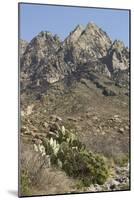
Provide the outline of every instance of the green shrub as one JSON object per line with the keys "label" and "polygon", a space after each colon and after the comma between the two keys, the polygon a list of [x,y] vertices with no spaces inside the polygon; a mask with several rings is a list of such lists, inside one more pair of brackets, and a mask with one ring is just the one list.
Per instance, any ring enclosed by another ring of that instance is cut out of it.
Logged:
{"label": "green shrub", "polygon": [[66,162],[64,163],[63,168],[69,175],[80,178],[83,182],[86,187],[92,183],[103,184],[106,180],[108,176],[108,171],[107,166],[103,158],[90,152],[91,153],[85,152],[70,152],[66,158]]}
{"label": "green shrub", "polygon": [[105,182],[108,177],[108,167],[105,158],[97,154],[87,151],[85,145],[82,144],[78,139],[75,134],[70,131],[66,130],[64,126],[60,127],[62,128],[58,127],[58,130],[56,130],[56,138],[52,136],[47,139],[44,140],[43,145],[45,146],[46,152],[46,153],[50,155],[51,163],[52,164],[59,166],[58,162],[62,168],[68,175],[72,177],[77,178],[83,182],[83,185],[88,186],[93,183],[102,184]]}

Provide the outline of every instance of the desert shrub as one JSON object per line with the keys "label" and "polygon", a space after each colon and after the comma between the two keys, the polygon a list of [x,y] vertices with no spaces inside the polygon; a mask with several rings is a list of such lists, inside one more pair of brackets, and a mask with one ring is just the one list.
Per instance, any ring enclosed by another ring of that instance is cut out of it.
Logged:
{"label": "desert shrub", "polygon": [[62,161],[63,165],[63,168],[65,171],[69,176],[73,176],[74,178],[78,178],[82,180],[82,181],[85,186],[89,186],[92,183],[103,184],[106,180],[108,177],[108,170],[106,162],[104,158],[98,155],[96,155],[91,152],[87,152],[86,150],[82,151],[79,151],[75,149],[69,149],[68,147],[68,150],[64,152],[59,152],[59,157]]}
{"label": "desert shrub", "polygon": [[92,183],[103,184],[106,180],[109,174],[108,173],[108,169],[106,160],[101,156],[97,154],[87,151],[85,145],[82,144],[79,140],[76,135],[70,131],[68,131],[63,125],[62,127],[56,126],[58,128],[54,129],[53,128],[54,134],[50,133],[50,135],[48,135],[48,138],[44,138],[43,143],[43,145],[45,149],[45,155],[49,155],[50,157],[51,164],[56,166],[60,168],[66,172],[66,174],[74,178],[77,178],[81,180],[85,186],[89,186]]}

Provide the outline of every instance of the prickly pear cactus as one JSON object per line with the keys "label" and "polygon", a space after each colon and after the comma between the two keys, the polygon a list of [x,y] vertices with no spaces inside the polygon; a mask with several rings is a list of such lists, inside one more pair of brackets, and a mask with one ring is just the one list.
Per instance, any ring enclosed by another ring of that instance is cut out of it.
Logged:
{"label": "prickly pear cactus", "polygon": [[43,145],[38,145],[40,146],[34,145],[35,152],[36,151],[40,152],[42,156],[47,155],[51,156],[50,157],[51,163],[64,170],[68,175],[81,180],[85,186],[88,186],[93,183],[102,184],[105,182],[108,177],[108,171],[107,164],[105,158],[101,156],[88,151],[86,149],[85,145],[82,144],[79,140],[76,135],[70,131],[69,131],[63,126],[59,127],[59,125],[57,130],[55,130],[56,136],[53,134],[47,138],[44,138],[43,143]]}
{"label": "prickly pear cactus", "polygon": [[60,146],[57,142],[57,141],[52,138],[50,140],[50,145],[52,148],[54,154],[57,155],[57,154],[59,150]]}

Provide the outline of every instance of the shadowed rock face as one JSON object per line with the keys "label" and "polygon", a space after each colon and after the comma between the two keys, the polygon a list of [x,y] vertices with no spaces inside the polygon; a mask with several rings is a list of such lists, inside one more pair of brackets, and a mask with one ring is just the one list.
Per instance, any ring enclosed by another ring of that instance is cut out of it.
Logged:
{"label": "shadowed rock face", "polygon": [[129,67],[129,52],[127,47],[126,49],[123,43],[123,42],[116,40],[115,40],[111,46],[107,53],[107,60],[109,61],[109,65],[110,71],[114,71],[112,72],[119,70],[123,70],[121,71],[128,69]]}

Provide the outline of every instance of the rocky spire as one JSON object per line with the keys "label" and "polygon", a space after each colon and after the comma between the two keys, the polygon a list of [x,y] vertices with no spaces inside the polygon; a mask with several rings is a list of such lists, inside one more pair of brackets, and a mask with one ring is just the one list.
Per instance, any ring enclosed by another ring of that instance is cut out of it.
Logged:
{"label": "rocky spire", "polygon": [[75,29],[71,32],[70,33],[68,37],[66,38],[64,42],[67,44],[71,43],[75,43],[79,38],[84,29],[85,28],[81,25],[77,25]]}

